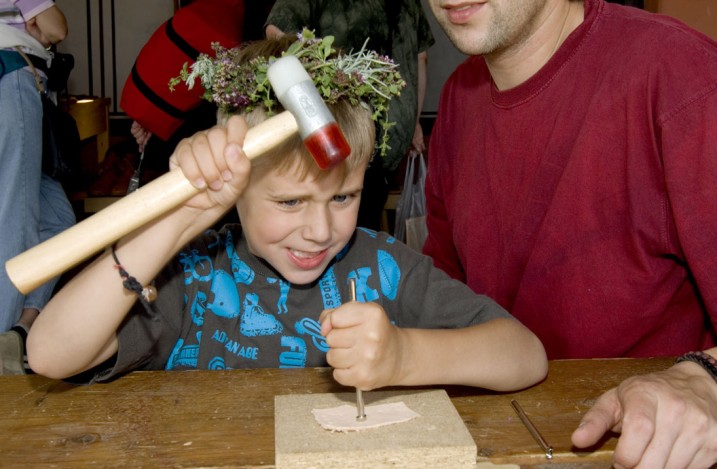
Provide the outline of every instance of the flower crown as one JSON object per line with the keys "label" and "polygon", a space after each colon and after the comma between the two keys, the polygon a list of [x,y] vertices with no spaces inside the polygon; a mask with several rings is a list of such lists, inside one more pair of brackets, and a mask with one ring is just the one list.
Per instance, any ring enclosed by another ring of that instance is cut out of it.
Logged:
{"label": "flower crown", "polygon": [[[347,98],[351,104],[368,107],[372,112],[371,118],[381,126],[382,134],[378,147],[382,156],[389,150],[387,130],[395,124],[387,120],[390,98],[400,95],[401,88],[406,86],[393,60],[366,48],[367,39],[360,51],[335,55],[336,50],[332,48],[334,37],[315,38],[314,31],[304,29],[282,55],[295,55],[306,69],[323,99],[330,105]],[[267,78],[267,69],[277,57],[258,57],[244,63],[236,62],[241,48],[226,49],[214,42],[212,48],[216,54],[214,58],[202,52],[190,68],[186,62],[178,77],[172,78],[169,83],[170,91],[183,81],[189,89],[193,88],[195,80],[199,78],[204,90],[203,98],[216,104],[220,110],[228,114],[250,112],[258,106],[263,106],[271,116],[278,101]]]}

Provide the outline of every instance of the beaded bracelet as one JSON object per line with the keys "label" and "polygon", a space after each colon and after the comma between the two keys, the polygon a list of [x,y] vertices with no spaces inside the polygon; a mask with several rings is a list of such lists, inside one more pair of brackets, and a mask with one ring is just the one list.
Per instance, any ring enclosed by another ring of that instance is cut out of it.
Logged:
{"label": "beaded bracelet", "polygon": [[690,361],[699,365],[717,382],[717,359],[708,354],[701,351],[692,351],[684,354],[676,359],[675,363],[678,363],[686,361]]}
{"label": "beaded bracelet", "polygon": [[115,267],[123,281],[124,288],[135,293],[151,318],[156,319],[156,314],[151,303],[157,298],[157,289],[152,285],[143,286],[136,278],[132,276],[126,271],[116,255],[115,244],[111,244],[111,253],[115,263]]}

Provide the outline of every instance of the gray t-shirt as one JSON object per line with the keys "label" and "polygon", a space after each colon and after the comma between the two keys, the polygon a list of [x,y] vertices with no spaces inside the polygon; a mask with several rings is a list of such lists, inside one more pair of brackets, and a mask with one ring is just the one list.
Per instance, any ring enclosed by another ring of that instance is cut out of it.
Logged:
{"label": "gray t-shirt", "polygon": [[138,304],[119,329],[119,349],[113,369],[104,369],[92,379],[101,380],[136,369],[159,369],[174,370],[197,369],[281,368],[327,366],[326,355],[328,347],[320,333],[319,316],[324,309],[337,307],[349,299],[349,278],[356,279],[357,301],[380,303],[392,322],[400,327],[423,328],[456,328],[511,316],[491,299],[475,294],[464,284],[451,278],[433,266],[431,259],[409,248],[389,235],[359,228],[350,242],[315,282],[307,285],[294,285],[287,282],[263,260],[250,253],[239,225],[228,225],[220,232],[208,231],[181,251],[155,281],[159,294],[153,305],[154,319]]}

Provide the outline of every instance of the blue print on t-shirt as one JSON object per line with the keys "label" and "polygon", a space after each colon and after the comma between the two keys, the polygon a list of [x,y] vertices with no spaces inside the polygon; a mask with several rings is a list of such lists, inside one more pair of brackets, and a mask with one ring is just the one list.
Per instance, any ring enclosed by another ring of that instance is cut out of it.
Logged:
{"label": "blue print on t-shirt", "polygon": [[254,273],[248,265],[243,261],[237,257],[232,259],[231,266],[234,279],[237,284],[243,284],[247,285],[251,284],[254,278]]}
{"label": "blue print on t-shirt", "polygon": [[377,250],[377,257],[381,290],[384,296],[393,301],[396,298],[400,281],[401,273],[400,268],[394,258],[388,252],[381,250]]}
{"label": "blue print on t-shirt", "polygon": [[319,286],[324,307],[324,309],[336,308],[341,305],[340,293],[337,287],[334,267],[332,266],[324,273],[319,281]]}
{"label": "blue print on t-shirt", "polygon": [[228,318],[235,318],[239,316],[240,312],[240,301],[239,294],[234,281],[233,277],[223,270],[218,270],[215,273],[211,288],[212,297],[211,302],[206,307],[217,316]]}
{"label": "blue print on t-shirt", "polygon": [[258,360],[259,356],[259,352],[257,347],[244,345],[229,337],[225,331],[220,331],[218,328],[212,335],[212,339],[222,345],[226,351],[238,357],[251,360]]}
{"label": "blue print on t-shirt", "polygon": [[203,291],[199,291],[196,295],[190,309],[190,313],[192,318],[192,322],[198,326],[202,326],[204,322],[204,313],[207,307],[207,296]]}
{"label": "blue print on t-shirt", "polygon": [[225,364],[223,357],[217,356],[216,356],[210,360],[208,364],[208,369],[211,370],[222,370],[226,369]]}
{"label": "blue print on t-shirt", "polygon": [[281,346],[290,349],[287,351],[282,351],[279,358],[280,363],[279,368],[292,368],[305,367],[306,363],[307,348],[304,340],[298,337],[286,336],[281,336]]}
{"label": "blue print on t-shirt", "polygon": [[319,322],[311,318],[302,318],[301,320],[295,323],[295,329],[298,334],[310,336],[315,347],[322,352],[328,352],[329,347],[325,340],[324,336],[321,335],[321,326]]}
{"label": "blue print on t-shirt", "polygon": [[356,228],[364,232],[370,236],[371,237],[375,239],[377,238],[377,234],[376,231],[363,227],[358,227]]}
{"label": "blue print on t-shirt", "polygon": [[254,293],[247,293],[245,296],[240,324],[240,329],[241,333],[248,337],[271,335],[281,333],[283,328],[280,322],[278,322],[274,316],[270,314],[266,314],[258,303],[258,296]]}
{"label": "blue print on t-shirt", "polygon": [[352,278],[356,280],[356,299],[360,302],[369,302],[377,300],[379,297],[379,293],[368,285],[368,279],[372,276],[372,272],[370,267],[361,267],[349,273],[348,278]]}
{"label": "blue print on t-shirt", "polygon": [[280,293],[279,298],[277,302],[277,314],[285,314],[288,312],[287,303],[288,294],[290,289],[290,283],[283,280],[269,277],[267,277],[266,280],[269,284],[274,284],[278,282],[280,287]]}
{"label": "blue print on t-shirt", "polygon": [[201,331],[196,332],[197,344],[184,346],[184,340],[180,338],[175,345],[166,365],[166,370],[171,370],[176,367],[197,368],[198,359],[201,340]]}
{"label": "blue print on t-shirt", "polygon": [[233,238],[231,233],[227,232],[225,245],[227,253],[230,259],[232,272],[234,279],[237,284],[249,285],[253,282],[255,275],[254,271],[238,256],[234,248]]}
{"label": "blue print on t-shirt", "polygon": [[179,256],[179,261],[182,266],[185,273],[185,285],[191,284],[194,280],[203,281],[210,281],[213,269],[211,259],[207,256],[199,256],[197,250],[192,250],[188,253],[185,251],[181,252]]}

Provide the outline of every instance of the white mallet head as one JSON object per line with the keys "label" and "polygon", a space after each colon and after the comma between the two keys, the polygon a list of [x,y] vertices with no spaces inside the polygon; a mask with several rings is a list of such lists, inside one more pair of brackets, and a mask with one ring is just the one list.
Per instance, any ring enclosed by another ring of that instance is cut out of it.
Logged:
{"label": "white mallet head", "polygon": [[268,69],[268,78],[276,95],[285,109],[291,112],[297,122],[300,134],[307,148],[321,169],[328,169],[344,161],[350,153],[350,147],[337,123],[315,87],[311,78],[297,57],[289,55],[276,60]]}

